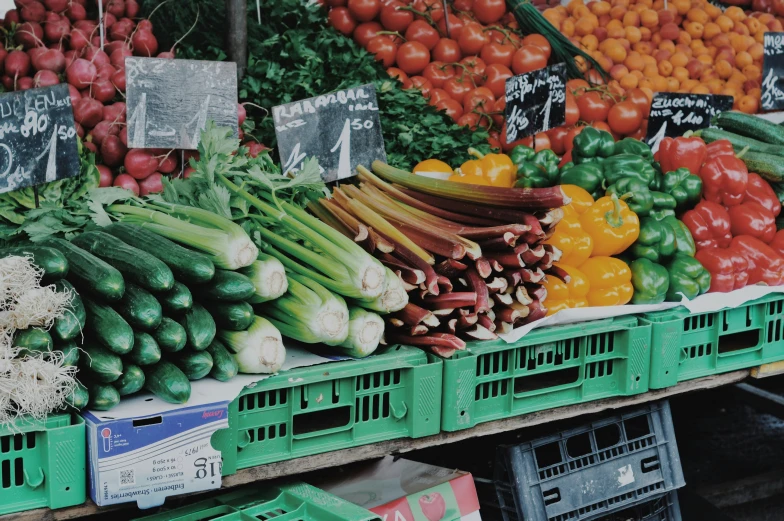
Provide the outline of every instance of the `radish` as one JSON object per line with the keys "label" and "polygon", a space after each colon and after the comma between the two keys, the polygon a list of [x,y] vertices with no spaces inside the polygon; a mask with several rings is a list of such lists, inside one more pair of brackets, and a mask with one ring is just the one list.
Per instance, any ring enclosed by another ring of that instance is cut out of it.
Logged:
{"label": "radish", "polygon": [[127,147],[127,126],[124,126],[121,130],[119,136],[120,139],[123,144]]}
{"label": "radish", "polygon": [[245,136],[242,128],[239,128],[238,133],[238,137],[240,141],[243,141]]}
{"label": "radish", "polygon": [[125,41],[111,41],[105,43],[104,49],[106,53],[110,56],[118,49],[124,49],[130,51],[130,45]]}
{"label": "radish", "polygon": [[15,78],[11,76],[5,75],[3,75],[1,80],[3,85],[7,92],[8,91],[13,91],[14,89],[14,84]]}
{"label": "radish", "polygon": [[138,196],[140,192],[140,189],[138,184],[134,178],[127,174],[120,174],[114,179],[113,186],[124,188],[131,191]]}
{"label": "radish", "polygon": [[104,26],[107,31],[113,24],[117,22],[117,17],[110,13],[105,13],[104,16]]}
{"label": "radish", "polygon": [[187,179],[188,178],[190,177],[193,172],[195,172],[195,170],[193,167],[187,166],[183,171],[183,177]]}
{"label": "radish", "polygon": [[105,12],[110,13],[118,18],[124,17],[125,15],[126,8],[124,0],[109,0],[104,2],[104,6]]}
{"label": "radish", "polygon": [[98,79],[91,85],[90,92],[91,97],[99,101],[103,104],[111,102],[115,95],[116,90],[113,84],[109,80]]}
{"label": "radish", "polygon": [[66,48],[62,40],[57,42],[50,42],[47,46],[49,49],[56,50],[62,53],[65,53],[67,49]]}
{"label": "radish", "polygon": [[152,151],[147,149],[130,149],[125,157],[124,164],[127,173],[136,179],[144,179],[156,171],[158,167],[158,160],[154,155]]}
{"label": "radish", "polygon": [[73,22],[76,22],[80,20],[85,20],[87,16],[85,6],[77,2],[71,2],[68,7],[65,11],[65,15]]}
{"label": "radish", "polygon": [[24,22],[18,26],[15,34],[17,42],[22,45],[27,49],[33,48],[44,42],[42,42],[43,34],[43,29],[39,23],[35,22]]}
{"label": "radish", "polygon": [[37,72],[33,78],[34,85],[36,88],[43,87],[47,87],[59,84],[60,82],[59,76],[54,72],[50,70],[42,70]]}
{"label": "radish", "polygon": [[85,52],[85,59],[93,63],[96,67],[100,67],[102,65],[110,65],[111,63],[109,56],[102,50],[98,47],[88,47]]}
{"label": "radish", "polygon": [[44,27],[44,36],[47,41],[51,43],[58,42],[70,35],[70,30],[71,28],[70,23],[67,18],[61,17],[55,13],[50,12]]}
{"label": "radish", "polygon": [[158,50],[158,42],[152,32],[144,30],[137,30],[132,38],[132,43],[135,55],[140,56],[145,56],[150,57],[156,54]]}
{"label": "radish", "polygon": [[83,89],[88,87],[95,81],[97,74],[97,70],[94,64],[82,58],[78,58],[67,68],[66,73],[67,81],[79,89]]}
{"label": "radish", "polygon": [[198,151],[192,150],[185,150],[184,153],[184,158],[185,164],[189,164],[191,158],[195,158],[195,161],[199,161],[199,156],[200,158]]}
{"label": "radish", "polygon": [[66,69],[71,66],[73,62],[77,59],[81,57],[81,53],[79,51],[73,50],[69,50],[64,53],[64,54],[66,61],[65,60]]}
{"label": "radish", "polygon": [[75,127],[77,135],[80,139],[83,139],[85,135],[84,128],[77,122],[75,122]]}
{"label": "radish", "polygon": [[81,95],[79,91],[72,85],[68,84],[69,92],[71,100],[71,104],[73,105],[75,101],[76,100],[81,99]]}
{"label": "radish", "polygon": [[103,104],[99,101],[90,97],[82,97],[73,104],[74,119],[86,128],[92,128],[102,120],[103,110]]}
{"label": "radish", "polygon": [[44,0],[44,4],[47,9],[59,13],[63,13],[69,5],[69,0]]}
{"label": "radish", "polygon": [[86,7],[87,3],[87,0],[71,0],[72,3],[76,3],[82,5],[80,6]]}
{"label": "radish", "polygon": [[18,25],[20,22],[19,13],[16,9],[12,9],[7,11],[4,18],[3,23],[4,27],[9,30],[12,29],[12,25]]}
{"label": "radish", "polygon": [[247,114],[244,105],[238,103],[237,107],[238,117],[238,125],[240,126],[245,122]]}
{"label": "radish", "polygon": [[140,6],[136,0],[126,0],[126,15],[130,18],[137,18],[140,10]]}
{"label": "radish", "polygon": [[80,51],[91,45],[91,43],[86,34],[82,31],[78,29],[73,29],[70,34],[70,44],[69,42],[70,49]]}
{"label": "radish", "polygon": [[8,53],[1,45],[0,48],[0,73],[2,73],[4,69],[5,64],[5,60],[8,54]]}
{"label": "radish", "polygon": [[113,74],[111,80],[115,87],[121,92],[125,92],[126,88],[126,77],[124,68],[120,68]]}
{"label": "radish", "polygon": [[144,196],[153,193],[159,193],[163,191],[162,176],[160,172],[155,172],[143,180],[139,183],[140,195]]}
{"label": "radish", "polygon": [[97,68],[97,80],[103,80],[110,81],[112,75],[116,72],[116,68],[111,65],[103,65],[98,67]]}
{"label": "radish", "polygon": [[111,53],[110,58],[111,64],[116,68],[124,68],[125,58],[129,56],[133,56],[133,52],[128,49],[116,49]]}
{"label": "radish", "polygon": [[45,47],[35,47],[26,51],[34,68],[34,60],[48,49]]}
{"label": "radish", "polygon": [[104,163],[108,166],[115,168],[123,165],[124,159],[129,150],[127,148],[118,136],[109,133],[102,141],[100,151]]}
{"label": "radish", "polygon": [[17,79],[16,84],[16,90],[26,90],[30,89],[34,87],[34,83],[32,77],[23,77]]}
{"label": "radish", "polygon": [[103,165],[96,165],[100,175],[99,187],[111,187],[113,180],[113,176],[111,170],[107,166]]}
{"label": "radish", "polygon": [[84,147],[94,154],[98,152],[98,149],[95,143],[93,143],[90,141],[83,141],[82,143]]}
{"label": "radish", "polygon": [[259,157],[257,156],[266,151],[271,150],[262,143],[254,142],[247,142],[242,145],[248,149],[249,155],[254,158]]}
{"label": "radish", "polygon": [[98,23],[92,20],[88,20],[84,19],[86,20],[82,20],[76,21],[73,25],[73,27],[80,30],[88,35],[93,35],[96,31],[98,27]]}
{"label": "radish", "polygon": [[61,72],[65,70],[66,60],[65,55],[59,51],[51,49],[46,49],[43,52],[32,54],[31,58],[31,62],[34,68],[39,71],[45,70],[57,73]]}
{"label": "radish", "polygon": [[178,161],[177,154],[176,150],[170,150],[160,161],[158,167],[158,171],[162,173],[167,174],[172,173],[178,166]]}
{"label": "radish", "polygon": [[120,125],[110,121],[104,120],[96,125],[89,133],[92,137],[92,141],[101,146],[105,138],[109,135],[118,135],[120,130]]}
{"label": "radish", "polygon": [[146,31],[153,32],[153,27],[152,22],[148,19],[143,19],[138,22],[137,26],[137,30],[141,30]]}
{"label": "radish", "polygon": [[14,50],[7,55],[5,62],[5,69],[7,74],[12,77],[16,76],[19,77],[27,75],[30,70],[30,58],[26,52],[19,50]]}
{"label": "radish", "polygon": [[107,121],[119,123],[124,123],[126,120],[126,104],[123,102],[116,102],[116,103],[109,105],[104,106],[103,111],[103,119]]}
{"label": "radish", "polygon": [[166,52],[162,52],[157,55],[157,58],[166,59],[175,59],[175,55],[174,52],[170,51],[164,51]]}
{"label": "radish", "polygon": [[46,9],[43,4],[37,1],[31,1],[21,8],[19,12],[21,19],[28,22],[43,22],[46,18]]}
{"label": "radish", "polygon": [[126,18],[122,18],[112,25],[111,29],[109,31],[109,36],[112,40],[116,40],[125,41],[129,39],[134,29],[134,22],[131,20]]}

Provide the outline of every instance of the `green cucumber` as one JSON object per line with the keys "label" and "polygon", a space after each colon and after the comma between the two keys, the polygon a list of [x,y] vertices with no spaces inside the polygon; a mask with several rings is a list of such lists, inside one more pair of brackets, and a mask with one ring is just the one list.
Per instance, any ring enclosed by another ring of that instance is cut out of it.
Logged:
{"label": "green cucumber", "polygon": [[51,336],[46,330],[38,328],[31,328],[15,332],[12,346],[22,349],[21,355],[39,353],[47,353],[51,351],[53,346],[53,341]]}
{"label": "green cucumber", "polygon": [[188,345],[193,349],[197,351],[203,351],[210,345],[215,337],[217,330],[216,324],[212,316],[204,307],[195,302],[193,306],[184,316],[180,322],[187,334]]}
{"label": "green cucumber", "polygon": [[198,288],[199,295],[205,299],[210,300],[224,302],[235,302],[247,300],[255,294],[255,287],[250,279],[246,276],[234,271],[220,269],[216,269],[215,275],[211,281],[203,285]]}
{"label": "green cucumber", "polygon": [[170,360],[187,376],[189,380],[198,380],[208,375],[213,367],[213,360],[211,355],[206,351],[195,352],[191,351],[186,351],[177,354],[170,357]]}
{"label": "green cucumber", "polygon": [[119,404],[120,400],[120,394],[115,387],[109,384],[94,383],[90,383],[88,387],[89,395],[89,399],[88,408],[92,410],[107,411]]}
{"label": "green cucumber", "polygon": [[215,272],[214,264],[208,256],[188,249],[148,230],[140,225],[125,223],[116,223],[102,229],[106,232],[120,239],[127,244],[155,256],[167,264],[174,274],[175,278],[186,283],[203,283],[211,280]]}
{"label": "green cucumber", "polygon": [[80,356],[80,351],[79,347],[73,339],[62,344],[57,345],[55,349],[63,353],[63,366],[77,366]]}
{"label": "green cucumber", "polygon": [[99,231],[84,232],[72,240],[74,244],[91,252],[119,270],[127,279],[152,292],[164,292],[170,290],[174,284],[174,276],[170,268],[162,261],[156,257],[144,251],[128,245],[113,235]]}
{"label": "green cucumber", "polygon": [[144,388],[163,400],[169,403],[179,404],[187,402],[190,396],[191,390],[190,382],[184,373],[175,365],[165,360],[161,360],[159,363],[145,369],[145,381]]}
{"label": "green cucumber", "polygon": [[252,306],[246,302],[226,303],[214,303],[205,302],[205,306],[214,319],[217,326],[223,329],[237,331],[242,331],[247,329],[254,322],[254,311]]}
{"label": "green cucumber", "polygon": [[122,361],[119,356],[100,345],[88,343],[82,346],[83,353],[80,357],[79,364],[80,369],[84,370],[91,378],[100,383],[110,383],[115,381],[121,377],[123,370],[123,366]]}
{"label": "green cucumber", "polygon": [[133,283],[128,282],[126,285],[126,291],[121,301],[114,305],[115,310],[126,319],[129,324],[135,328],[141,329],[147,331],[153,330],[159,326],[161,322],[163,314],[161,305],[155,297],[147,290]]}
{"label": "green cucumber", "polygon": [[124,278],[118,270],[99,258],[63,239],[52,238],[41,242],[40,244],[58,249],[67,259],[69,266],[67,278],[77,286],[88,290],[111,302],[115,302],[121,299],[125,290]]}
{"label": "green cucumber", "polygon": [[758,152],[746,151],[741,158],[744,162],[749,172],[755,172],[768,181],[773,182],[780,182],[784,181],[784,157],[768,154]]}
{"label": "green cucumber", "polygon": [[153,337],[156,341],[162,351],[171,353],[180,351],[185,347],[187,340],[187,335],[185,329],[177,322],[165,316],[161,323],[153,333]]}
{"label": "green cucumber", "polygon": [[161,358],[161,350],[154,338],[148,333],[135,331],[134,334],[134,346],[131,352],[126,355],[127,359],[133,363],[140,366],[146,366],[156,364]]}
{"label": "green cucumber", "polygon": [[81,383],[78,380],[73,390],[66,398],[66,404],[77,411],[84,409],[88,405],[90,396],[87,388]]}
{"label": "green cucumber", "polygon": [[86,322],[86,312],[80,296],[73,286],[67,280],[60,280],[54,283],[56,289],[59,293],[70,291],[73,297],[71,303],[66,309],[63,316],[56,319],[51,330],[54,338],[61,341],[66,341],[74,339],[81,333],[85,326]]}
{"label": "green cucumber", "polygon": [[765,153],[776,155],[781,152],[780,145],[774,145],[751,138],[717,128],[704,128],[693,134],[703,139],[707,144],[718,140],[725,139],[731,142],[736,152],[739,152],[747,147],[749,151]]}
{"label": "green cucumber", "polygon": [[87,330],[102,344],[114,353],[122,355],[132,351],[134,339],[132,328],[124,318],[110,306],[89,298],[82,298],[87,314]]}
{"label": "green cucumber", "polygon": [[210,372],[210,376],[215,379],[221,381],[228,381],[239,373],[237,362],[222,343],[216,338],[206,350],[212,357],[213,361],[213,366]]}
{"label": "green cucumber", "polygon": [[750,137],[769,144],[784,145],[784,128],[776,124],[759,117],[735,111],[730,111],[726,112],[721,112],[712,119],[711,123],[724,130]]}
{"label": "green cucumber", "polygon": [[143,388],[145,380],[145,375],[142,369],[138,366],[131,364],[126,364],[124,367],[123,375],[116,381],[112,384],[117,390],[120,396],[125,396],[133,394],[139,391]]}
{"label": "green cucumber", "polygon": [[44,272],[42,279],[42,283],[50,283],[62,279],[68,273],[69,265],[65,256],[57,249],[51,247],[34,245],[25,245],[0,249],[0,258],[11,256],[31,256],[35,265]]}
{"label": "green cucumber", "polygon": [[169,292],[158,295],[158,299],[165,313],[169,315],[179,316],[192,308],[193,304],[193,298],[189,289],[183,284],[176,281],[174,286]]}

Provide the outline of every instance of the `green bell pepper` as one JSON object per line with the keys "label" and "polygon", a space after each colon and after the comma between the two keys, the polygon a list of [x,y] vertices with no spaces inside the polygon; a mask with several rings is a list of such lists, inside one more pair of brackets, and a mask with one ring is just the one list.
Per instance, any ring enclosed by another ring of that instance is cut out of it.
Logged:
{"label": "green bell pepper", "polygon": [[631,271],[632,277],[631,281],[634,288],[634,293],[631,302],[633,304],[655,304],[663,302],[668,294],[668,290],[670,285],[670,275],[665,267],[646,258],[641,258],[632,262],[629,266]]}
{"label": "green bell pepper", "polygon": [[643,182],[646,186],[650,185],[655,178],[656,171],[651,164],[647,162],[641,157],[631,154],[620,154],[606,159],[603,164],[607,184],[612,185],[624,178],[633,178]]}
{"label": "green bell pepper", "polygon": [[711,277],[710,273],[705,269],[699,261],[694,258],[684,254],[678,253],[665,266],[669,274],[669,287],[666,297],[666,301],[680,302],[683,296],[689,299],[693,299],[699,295],[707,292],[710,287]]}
{"label": "green bell pepper", "polygon": [[696,246],[690,230],[684,223],[673,216],[666,216],[661,221],[672,229],[675,235],[676,253],[680,253],[692,257],[696,254]]}
{"label": "green bell pepper", "polygon": [[585,163],[587,164],[576,165],[568,169],[561,169],[559,184],[571,184],[579,186],[589,192],[595,199],[603,195],[603,187],[604,177],[601,163]]}
{"label": "green bell pepper", "polygon": [[676,239],[674,231],[668,224],[658,221],[651,217],[645,217],[640,220],[640,233],[638,239],[628,250],[629,256],[633,258],[643,258],[660,264],[664,259],[674,255],[676,248]]}
{"label": "green bell pepper", "polygon": [[702,190],[702,182],[701,178],[691,173],[687,168],[682,168],[666,173],[663,178],[661,187],[662,191],[671,195],[676,199],[678,210],[684,210],[692,208],[700,201]]}
{"label": "green bell pepper", "polygon": [[606,195],[614,194],[623,199],[629,206],[631,210],[641,216],[649,215],[653,211],[660,212],[666,210],[674,210],[676,203],[674,198],[670,195],[655,191],[651,191],[646,183],[638,179],[631,177],[626,177],[619,180],[607,189]]}
{"label": "green bell pepper", "polygon": [[[558,169],[559,157],[550,149],[540,151],[521,163],[517,163],[517,180],[514,186],[526,188],[539,187],[549,187],[554,186],[558,183],[559,167]],[[521,151],[518,158],[523,156],[525,151]]]}
{"label": "green bell pepper", "polygon": [[586,159],[596,157],[608,157],[614,153],[615,142],[611,134],[605,131],[601,131],[589,126],[583,129],[574,139],[573,144],[572,156],[578,165]]}
{"label": "green bell pepper", "polygon": [[533,158],[536,153],[534,149],[530,147],[523,145],[518,145],[513,148],[510,153],[509,156],[513,163],[518,166],[528,161]]}
{"label": "green bell pepper", "polygon": [[646,161],[650,163],[653,162],[653,153],[649,145],[642,141],[632,138],[627,137],[619,141],[614,144],[614,155],[625,154],[631,154],[642,157]]}
{"label": "green bell pepper", "polygon": [[657,220],[661,220],[665,218],[670,216],[675,217],[675,211],[671,209],[662,209],[660,210],[652,210],[648,215],[656,219]]}

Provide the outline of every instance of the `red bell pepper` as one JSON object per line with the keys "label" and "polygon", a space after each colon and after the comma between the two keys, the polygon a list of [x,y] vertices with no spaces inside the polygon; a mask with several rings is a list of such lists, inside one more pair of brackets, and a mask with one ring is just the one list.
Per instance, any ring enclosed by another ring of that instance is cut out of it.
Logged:
{"label": "red bell pepper", "polygon": [[738,236],[732,239],[731,247],[737,250],[739,254],[745,257],[749,265],[749,284],[756,284],[762,282],[770,286],[776,286],[784,284],[784,258],[769,246],[758,239],[750,236]]}
{"label": "red bell pepper", "polygon": [[704,200],[696,205],[694,209],[688,211],[683,215],[681,220],[689,229],[694,239],[697,249],[720,247],[728,247],[732,239],[730,220],[729,214],[725,208],[719,204]]}
{"label": "red bell pepper", "polygon": [[776,233],[776,223],[774,215],[760,204],[752,201],[748,201],[738,205],[729,207],[728,211],[730,218],[731,230],[732,236],[747,235],[755,237],[767,244],[772,241]]}
{"label": "red bell pepper", "polygon": [[760,204],[772,213],[775,218],[781,213],[781,204],[775,192],[769,183],[758,174],[749,172],[748,177],[748,182],[744,202],[753,201]]}
{"label": "red bell pepper", "polygon": [[681,167],[688,168],[692,174],[697,175],[705,159],[707,148],[703,140],[697,137],[680,137],[674,138],[666,137],[660,143],[659,149],[655,155],[655,159],[659,161],[663,173],[665,173],[676,170]]}
{"label": "red bell pepper", "polygon": [[772,249],[784,257],[784,230],[779,230],[776,234],[773,240],[768,244]]}
{"label": "red bell pepper", "polygon": [[707,200],[727,206],[737,205],[741,203],[745,195],[748,183],[748,171],[744,162],[735,156],[721,155],[707,160],[702,167],[699,174],[703,182],[703,197]]}
{"label": "red bell pepper", "polygon": [[715,157],[728,156],[735,157],[735,152],[732,143],[728,140],[722,139],[713,142],[707,145],[705,160],[709,160]]}
{"label": "red bell pepper", "polygon": [[748,267],[748,261],[735,248],[706,248],[698,251],[694,257],[711,273],[711,283],[709,292],[727,292],[747,286],[749,278]]}

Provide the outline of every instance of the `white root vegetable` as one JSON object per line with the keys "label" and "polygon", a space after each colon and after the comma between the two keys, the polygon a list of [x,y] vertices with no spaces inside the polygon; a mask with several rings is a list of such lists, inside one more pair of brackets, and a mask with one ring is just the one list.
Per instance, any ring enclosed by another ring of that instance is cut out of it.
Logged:
{"label": "white root vegetable", "polygon": [[69,291],[57,292],[54,285],[29,290],[18,297],[13,307],[8,313],[8,318],[16,329],[26,329],[33,326],[45,327],[50,328],[57,318],[62,317],[73,299],[73,294]]}
{"label": "white root vegetable", "polygon": [[[9,304],[15,301],[21,296],[29,291],[39,287],[39,283],[43,274],[43,270],[38,269],[32,262],[32,257],[13,256],[0,259],[0,310],[6,310]],[[4,325],[0,323],[0,328]]]}
{"label": "white root vegetable", "polygon": [[245,331],[218,331],[218,337],[232,353],[238,364],[239,372],[254,374],[266,374],[278,372],[285,361],[286,353],[280,332],[266,319],[256,316],[252,325]]}

